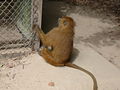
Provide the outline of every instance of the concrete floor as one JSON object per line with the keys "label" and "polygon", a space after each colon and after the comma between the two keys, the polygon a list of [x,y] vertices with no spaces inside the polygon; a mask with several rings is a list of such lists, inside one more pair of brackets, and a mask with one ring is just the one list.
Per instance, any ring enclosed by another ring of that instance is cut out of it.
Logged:
{"label": "concrete floor", "polygon": [[[60,15],[61,16],[64,14],[70,16],[75,20],[76,24],[75,31],[74,48],[73,55],[72,59],[75,60],[72,62],[88,70],[94,74],[97,80],[98,84],[98,90],[120,90],[120,71],[119,67],[120,63],[118,58],[120,57],[119,55],[120,47],[119,48],[120,43],[119,38],[117,35],[119,34],[118,30],[119,26],[118,28],[115,23],[108,19],[103,19],[103,17],[97,16],[95,16],[95,12],[89,11],[89,9],[85,9],[78,7],[72,7],[64,3],[60,2],[49,2],[51,3],[47,3],[48,7],[47,10],[49,10],[50,12],[43,17],[44,23],[43,21],[44,26],[43,27],[46,33],[47,32],[48,32],[50,28],[51,28],[56,25],[57,17],[58,19],[59,15],[54,17],[57,13],[58,10]],[[35,53],[28,56],[17,62],[14,60],[12,60],[0,68],[0,90],[92,90],[92,86],[93,84],[91,78],[86,74],[80,71],[67,67],[58,67],[50,66],[52,65],[46,63],[43,58],[36,53]],[[111,59],[112,63],[110,62],[109,58],[114,56],[115,54],[117,58],[113,58]],[[58,9],[54,11],[56,14],[52,13],[53,9]],[[52,86],[48,84],[52,82],[54,85]],[[9,67],[14,66],[11,68]]]}
{"label": "concrete floor", "polygon": [[[81,71],[77,70],[67,67],[55,67],[45,62],[43,58],[36,53],[31,55],[30,55],[27,57],[22,59],[19,63],[15,63],[15,61],[10,62],[2,67],[1,69],[0,67],[0,90],[93,90],[92,87],[93,86],[92,79],[86,74]],[[80,42],[80,44],[75,44],[74,54],[72,58],[74,61],[74,63],[93,73],[97,80],[98,86],[98,90],[120,90],[120,85],[119,87],[120,81],[120,71],[115,66],[110,63],[103,57],[86,44],[87,43]],[[11,64],[15,66],[13,68],[9,68],[9,64],[10,66]],[[48,84],[52,82],[54,85],[52,86]]]}

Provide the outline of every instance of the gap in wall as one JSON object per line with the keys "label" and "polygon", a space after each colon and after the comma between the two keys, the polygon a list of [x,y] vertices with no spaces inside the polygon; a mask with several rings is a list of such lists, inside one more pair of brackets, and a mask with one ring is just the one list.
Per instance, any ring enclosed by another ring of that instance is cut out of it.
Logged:
{"label": "gap in wall", "polygon": [[62,12],[63,8],[64,10],[65,8],[66,3],[62,1],[58,0],[59,1],[55,0],[43,0],[43,7],[42,22],[42,28],[45,33],[46,33],[52,29],[53,27],[57,26],[57,24],[58,18],[59,18],[65,15],[66,14]]}

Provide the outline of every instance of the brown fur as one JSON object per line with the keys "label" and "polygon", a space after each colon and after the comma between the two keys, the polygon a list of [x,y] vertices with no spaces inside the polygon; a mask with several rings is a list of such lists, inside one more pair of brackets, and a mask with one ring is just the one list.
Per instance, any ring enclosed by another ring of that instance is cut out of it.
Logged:
{"label": "brown fur", "polygon": [[[38,36],[42,42],[44,47],[39,53],[46,61],[47,62],[52,65],[57,66],[66,66],[81,70],[82,71],[90,75],[93,80],[94,84],[93,86],[93,90],[98,90],[97,86],[97,82],[96,79],[92,73],[76,65],[69,62],[71,54],[72,54],[73,46],[74,31],[75,23],[72,18],[68,17],[63,17],[61,18],[60,18],[58,23],[58,27],[53,28],[51,31],[46,34],[44,34],[44,32],[40,29],[38,25],[33,25],[33,30],[36,30],[38,35]],[[50,50],[49,51],[48,46],[51,46],[52,49]]]}

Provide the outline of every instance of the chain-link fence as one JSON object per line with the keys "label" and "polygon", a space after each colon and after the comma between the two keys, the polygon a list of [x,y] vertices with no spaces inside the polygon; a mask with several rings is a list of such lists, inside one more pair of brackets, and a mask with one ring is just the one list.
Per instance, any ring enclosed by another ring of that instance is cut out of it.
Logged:
{"label": "chain-link fence", "polygon": [[43,0],[0,0],[0,59],[6,58],[4,59],[15,58],[20,58],[25,55],[28,55],[32,50],[33,43],[32,43],[35,37],[34,32],[32,30],[32,23],[37,23],[40,25],[40,23],[38,23],[38,21],[41,22],[37,19],[39,19],[39,14],[37,13],[40,4],[37,2],[41,2]]}

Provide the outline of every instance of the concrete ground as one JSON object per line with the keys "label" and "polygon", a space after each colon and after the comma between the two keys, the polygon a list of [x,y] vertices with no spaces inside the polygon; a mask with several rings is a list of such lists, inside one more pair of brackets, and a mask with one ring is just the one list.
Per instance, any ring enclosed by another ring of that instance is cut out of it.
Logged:
{"label": "concrete ground", "polygon": [[[11,64],[6,65],[0,69],[0,90],[92,90],[92,84],[93,86],[92,80],[89,76],[81,71],[76,70],[68,67],[55,67],[48,64],[44,61],[44,59],[37,54],[32,54],[25,58],[24,58],[21,60],[19,65],[15,64],[13,60],[12,64],[14,63],[15,65],[14,67],[10,68],[7,66]],[[115,66],[110,63],[103,57],[83,42],[80,42],[80,44],[75,44],[74,54],[72,59],[74,60],[74,63],[92,72],[95,76],[97,80],[98,84],[98,90],[120,90],[120,85],[119,87],[120,79],[120,71]],[[51,82],[52,84],[52,85],[50,84]]]}
{"label": "concrete ground", "polygon": [[[74,63],[88,70],[94,74],[97,80],[98,84],[98,90],[120,90],[120,70],[119,66],[120,66],[119,56],[120,50],[119,31],[119,27],[113,22],[109,19],[102,16],[92,16],[96,14],[98,14],[93,11],[89,11],[89,9],[85,9],[78,7],[70,7],[69,5],[59,2],[49,2],[51,3],[46,3],[48,11],[51,11],[48,13],[47,11],[47,13],[43,19],[44,20],[43,25],[44,23],[43,29],[44,29],[46,33],[52,26],[56,25],[54,21],[55,20],[60,16],[62,15],[66,15],[70,16],[75,20],[76,24],[75,30],[74,49],[72,58],[73,62]],[[80,71],[67,67],[55,67],[50,65],[45,62],[43,58],[36,53],[34,53],[26,57],[19,61],[10,60],[9,62],[0,68],[0,90],[92,90],[92,84],[93,86],[92,80],[88,75]],[[50,8],[55,9],[55,14],[53,14]],[[58,15],[57,14],[57,10],[60,11],[58,16],[54,17],[53,15]],[[54,19],[50,18],[53,17]]]}

